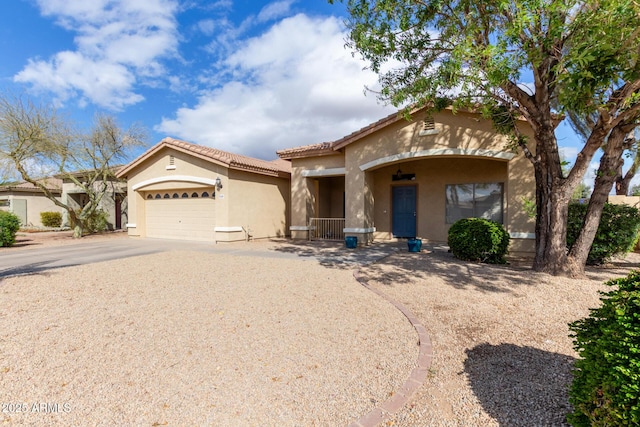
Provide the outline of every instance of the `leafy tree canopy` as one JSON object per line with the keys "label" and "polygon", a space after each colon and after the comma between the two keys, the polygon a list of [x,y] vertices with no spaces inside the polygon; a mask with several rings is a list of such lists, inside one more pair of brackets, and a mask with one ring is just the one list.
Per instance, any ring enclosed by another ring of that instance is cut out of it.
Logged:
{"label": "leafy tree canopy", "polygon": [[[584,114],[597,112],[611,100],[612,94],[626,82],[638,79],[640,68],[638,44],[640,40],[640,3],[627,0],[606,0],[597,2],[544,0],[488,1],[454,0],[424,1],[391,0],[348,0],[351,18],[348,24],[351,31],[349,45],[370,62],[372,70],[381,74],[382,91],[381,96],[396,105],[419,104],[433,105],[434,100],[454,97],[456,106],[495,104],[523,107],[526,114],[526,102],[536,102],[540,86],[544,85],[551,89],[543,91],[553,97],[559,110],[569,109]],[[639,94],[635,85],[625,103],[629,109],[637,103]],[[520,85],[527,82],[534,83],[533,88]]]}

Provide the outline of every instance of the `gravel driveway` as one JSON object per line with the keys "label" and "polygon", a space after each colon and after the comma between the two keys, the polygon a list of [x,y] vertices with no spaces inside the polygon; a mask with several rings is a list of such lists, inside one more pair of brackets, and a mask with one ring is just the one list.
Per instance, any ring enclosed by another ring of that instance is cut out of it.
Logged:
{"label": "gravel driveway", "polygon": [[[390,305],[355,282],[351,268],[327,268],[314,261],[195,252],[167,252],[4,279],[0,284],[0,401],[4,406],[0,419],[17,425],[214,425],[229,426],[346,425],[379,404],[400,387],[415,364],[417,355],[416,334],[404,317]],[[52,413],[34,412],[43,403],[56,409]]]}
{"label": "gravel driveway", "polygon": [[[395,393],[416,365],[417,335],[399,311],[354,281],[353,270],[367,252],[346,252],[338,246],[253,242],[232,253],[174,251],[51,271],[0,280],[0,389],[0,420],[18,425],[196,425],[241,426],[348,425]],[[432,339],[434,359],[426,381],[409,403],[382,425],[395,426],[501,426],[562,425],[568,408],[567,391],[574,354],[566,323],[588,315],[588,308],[597,306],[603,282],[640,266],[640,257],[636,253],[605,268],[589,270],[588,279],[575,281],[536,274],[526,267],[481,265],[458,262],[444,248],[425,245],[422,254],[400,252],[360,269],[359,276],[412,311]]]}

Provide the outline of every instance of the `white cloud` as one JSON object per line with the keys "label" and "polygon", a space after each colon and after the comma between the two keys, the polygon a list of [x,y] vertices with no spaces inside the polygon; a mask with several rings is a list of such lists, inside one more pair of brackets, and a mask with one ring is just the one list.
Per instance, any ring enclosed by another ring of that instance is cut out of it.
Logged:
{"label": "white cloud", "polygon": [[579,151],[579,148],[575,146],[566,146],[564,147],[559,147],[560,154],[562,159],[573,164],[576,158]]}
{"label": "white cloud", "polygon": [[173,0],[37,0],[43,16],[52,16],[61,27],[78,34],[75,38],[76,50],[59,52],[48,59],[31,59],[23,70],[13,77],[16,82],[30,84],[36,91],[53,93],[60,104],[76,96],[81,104],[90,102],[109,109],[118,110],[141,101],[143,97],[136,93],[136,85],[145,83],[145,79],[159,79],[166,71],[159,60],[177,53],[177,25],[174,15],[178,4]]}
{"label": "white cloud", "polygon": [[289,14],[290,7],[294,2],[294,0],[284,0],[271,3],[264,7],[259,13],[257,17],[259,22],[265,22],[280,18],[285,16]]}
{"label": "white cloud", "polygon": [[355,58],[344,48],[345,32],[338,18],[313,18],[303,15],[297,15],[278,22],[261,35],[247,40],[223,62],[224,70],[229,79],[217,88],[201,94],[197,105],[178,109],[174,118],[164,118],[155,130],[179,138],[233,152],[264,158],[275,158],[275,150],[336,139],[372,122],[395,110],[378,104],[373,94],[363,95],[363,86],[376,87],[377,75],[363,70],[365,64]]}
{"label": "white cloud", "polygon": [[591,161],[588,167],[584,177],[583,182],[590,187],[593,188],[597,172],[600,165],[600,159],[598,155],[598,158]]}
{"label": "white cloud", "polygon": [[204,19],[206,20],[202,20],[197,23],[197,28],[204,34],[209,36],[213,35],[215,30],[216,30],[216,23],[217,22],[212,19]]}

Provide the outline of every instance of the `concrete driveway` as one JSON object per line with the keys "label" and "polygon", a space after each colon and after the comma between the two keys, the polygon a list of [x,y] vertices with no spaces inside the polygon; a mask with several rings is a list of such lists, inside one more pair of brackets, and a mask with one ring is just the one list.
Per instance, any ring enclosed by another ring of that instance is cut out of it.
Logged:
{"label": "concrete driveway", "polygon": [[67,241],[62,244],[44,245],[26,243],[24,248],[0,248],[0,278],[18,275],[36,273],[55,268],[99,262],[170,251],[194,251],[212,253],[246,255],[273,258],[305,259],[316,261],[327,267],[348,268],[358,265],[367,265],[398,249],[398,244],[380,244],[365,248],[346,249],[341,242],[312,242],[287,240],[226,243],[216,244],[205,242],[198,242],[156,239],[130,238],[123,234],[104,239],[84,238],[78,241]]}

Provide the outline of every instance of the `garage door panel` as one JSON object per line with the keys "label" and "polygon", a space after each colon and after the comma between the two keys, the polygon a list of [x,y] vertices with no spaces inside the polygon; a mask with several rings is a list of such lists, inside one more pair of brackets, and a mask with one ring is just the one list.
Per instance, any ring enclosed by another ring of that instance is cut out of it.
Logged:
{"label": "garage door panel", "polygon": [[206,198],[183,198],[179,199],[153,199],[146,200],[146,237],[176,239],[214,241],[215,213],[215,200]]}

